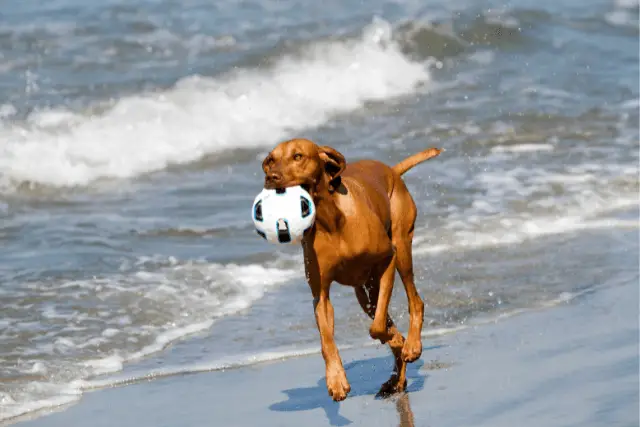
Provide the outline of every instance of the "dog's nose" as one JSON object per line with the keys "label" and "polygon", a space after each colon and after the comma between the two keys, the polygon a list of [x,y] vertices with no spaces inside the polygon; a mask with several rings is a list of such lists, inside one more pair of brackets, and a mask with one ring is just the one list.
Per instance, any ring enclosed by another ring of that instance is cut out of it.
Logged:
{"label": "dog's nose", "polygon": [[266,179],[267,183],[272,184],[279,184],[282,180],[282,174],[278,172],[269,172],[266,177]]}

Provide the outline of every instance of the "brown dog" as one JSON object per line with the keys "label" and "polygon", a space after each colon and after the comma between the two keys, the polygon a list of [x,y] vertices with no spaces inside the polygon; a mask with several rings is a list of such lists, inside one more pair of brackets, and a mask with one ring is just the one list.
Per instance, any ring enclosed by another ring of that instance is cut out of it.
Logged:
{"label": "brown dog", "polygon": [[[326,370],[326,383],[329,394],[336,402],[345,399],[350,388],[334,338],[334,314],[329,295],[332,281],[353,287],[358,301],[365,313],[373,319],[369,332],[371,337],[389,345],[395,357],[395,369],[389,380],[382,386],[380,393],[387,394],[402,391],[406,388],[406,363],[416,361],[422,353],[421,334],[423,321],[424,305],[415,287],[412,260],[412,241],[417,209],[401,175],[416,165],[440,154],[441,150],[432,148],[412,156],[391,167],[375,160],[363,160],[347,164],[343,155],[333,148],[318,145],[306,139],[293,139],[280,144],[266,156],[262,164],[265,175],[265,188],[272,189],[301,185],[310,193],[316,206],[316,218],[314,226],[307,232],[302,243],[304,254],[306,276],[314,299],[314,308]],[[401,277],[408,299],[410,323],[406,341],[387,313],[396,269]]]}

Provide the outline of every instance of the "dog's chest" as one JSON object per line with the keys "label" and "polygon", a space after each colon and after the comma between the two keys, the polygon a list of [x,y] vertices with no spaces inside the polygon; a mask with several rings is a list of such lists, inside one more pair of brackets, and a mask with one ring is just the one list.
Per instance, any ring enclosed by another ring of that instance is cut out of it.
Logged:
{"label": "dog's chest", "polygon": [[336,268],[335,275],[335,281],[345,286],[358,287],[364,285],[371,275],[372,267],[366,263],[354,263],[344,262]]}
{"label": "dog's chest", "polygon": [[343,285],[356,287],[364,284],[369,278],[374,267],[391,254],[392,248],[390,241],[387,239],[376,239],[366,242],[362,241],[345,243],[341,244],[339,260],[335,268],[335,281]]}

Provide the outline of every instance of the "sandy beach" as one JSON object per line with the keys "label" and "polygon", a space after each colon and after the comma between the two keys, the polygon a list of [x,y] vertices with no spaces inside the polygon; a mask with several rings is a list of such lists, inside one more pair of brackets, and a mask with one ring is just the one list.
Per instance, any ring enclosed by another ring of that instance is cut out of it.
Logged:
{"label": "sandy beach", "polygon": [[409,367],[409,394],[378,400],[375,393],[388,374],[392,363],[386,348],[362,348],[342,351],[352,390],[349,398],[340,404],[330,401],[325,390],[321,355],[315,354],[223,371],[171,377],[87,393],[80,403],[68,409],[35,420],[18,423],[19,427],[105,426],[139,427],[180,426],[441,426],[638,426],[638,285],[624,282],[618,286],[595,290],[553,307],[528,312],[427,340],[423,358]]}

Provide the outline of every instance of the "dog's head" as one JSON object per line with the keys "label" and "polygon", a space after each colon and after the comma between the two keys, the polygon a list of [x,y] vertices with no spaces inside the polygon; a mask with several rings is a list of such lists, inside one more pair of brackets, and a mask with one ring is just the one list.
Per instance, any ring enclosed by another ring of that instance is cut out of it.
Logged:
{"label": "dog's head", "polygon": [[339,186],[340,177],[346,166],[346,162],[344,156],[336,150],[327,146],[319,146],[307,139],[293,139],[279,144],[267,155],[262,164],[265,175],[264,187],[268,189],[283,188],[300,185],[311,194],[314,198],[323,191],[333,192]]}

